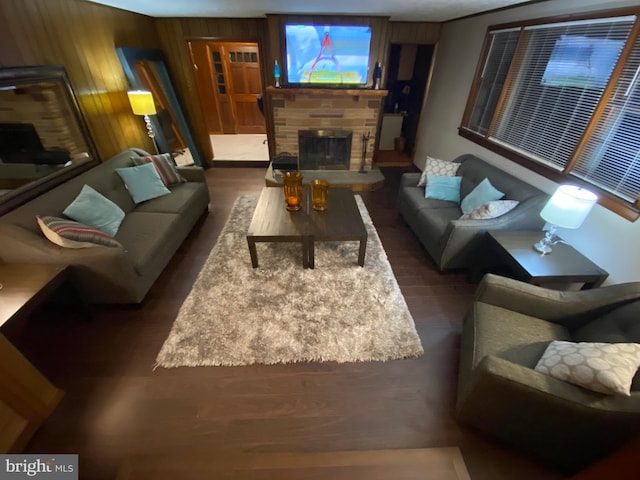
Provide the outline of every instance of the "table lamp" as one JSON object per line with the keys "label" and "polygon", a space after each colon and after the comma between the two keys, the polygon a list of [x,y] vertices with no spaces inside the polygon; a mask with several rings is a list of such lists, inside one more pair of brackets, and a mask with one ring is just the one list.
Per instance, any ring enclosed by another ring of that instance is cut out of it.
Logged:
{"label": "table lamp", "polygon": [[585,189],[572,185],[561,185],[552,196],[543,208],[540,215],[550,226],[541,240],[533,245],[534,249],[543,254],[549,254],[552,250],[551,245],[555,244],[558,240],[555,234],[557,227],[575,229],[580,227],[597,201],[597,196],[593,193]]}
{"label": "table lamp", "polygon": [[156,114],[156,110],[152,92],[141,90],[136,90],[127,92],[131,107],[134,114],[144,116],[144,120],[146,125],[148,135],[152,140],[157,154],[159,151],[155,139],[155,134],[149,116]]}

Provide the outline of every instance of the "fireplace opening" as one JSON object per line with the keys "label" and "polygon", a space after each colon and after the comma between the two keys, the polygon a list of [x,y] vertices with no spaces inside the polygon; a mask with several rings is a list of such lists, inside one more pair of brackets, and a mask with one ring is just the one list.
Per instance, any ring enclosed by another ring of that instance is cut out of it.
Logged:
{"label": "fireplace opening", "polygon": [[299,156],[299,170],[349,170],[350,166],[352,136],[352,132],[347,130],[331,130],[316,129],[312,130],[298,130]]}

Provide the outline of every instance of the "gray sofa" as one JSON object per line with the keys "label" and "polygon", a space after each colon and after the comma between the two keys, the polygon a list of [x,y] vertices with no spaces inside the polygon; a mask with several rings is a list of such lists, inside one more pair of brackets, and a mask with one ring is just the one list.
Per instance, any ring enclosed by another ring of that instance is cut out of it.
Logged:
{"label": "gray sofa", "polygon": [[470,267],[480,247],[484,233],[490,230],[540,230],[545,224],[539,214],[549,197],[542,191],[470,154],[464,154],[453,161],[460,164],[455,175],[462,176],[460,191],[461,200],[476,187],[484,178],[488,178],[492,185],[506,195],[502,199],[520,201],[516,208],[497,218],[476,220],[458,220],[462,215],[459,205],[453,202],[425,198],[425,188],[416,186],[421,173],[406,173],[402,175],[397,201],[397,209],[422,244],[433,259],[440,270]]}
{"label": "gray sofa", "polygon": [[[128,149],[92,169],[47,192],[0,217],[0,259],[7,263],[70,264],[76,285],[86,300],[92,303],[140,303],[152,285],[201,216],[208,211],[209,195],[202,167],[178,167],[178,171],[188,182],[169,187],[172,193],[135,205],[115,168],[132,166],[134,157],[149,154],[137,149]],[[115,238],[123,247],[106,247],[100,246],[76,249],[59,247],[45,238],[36,221],[36,215],[63,217],[62,211],[72,202],[86,183],[119,206],[126,214]]]}

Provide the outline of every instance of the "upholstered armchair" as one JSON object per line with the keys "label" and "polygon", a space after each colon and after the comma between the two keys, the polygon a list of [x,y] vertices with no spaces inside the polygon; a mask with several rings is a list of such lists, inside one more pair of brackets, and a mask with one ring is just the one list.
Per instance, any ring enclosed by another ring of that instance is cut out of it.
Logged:
{"label": "upholstered armchair", "polygon": [[640,343],[640,282],[614,285],[580,292],[564,292],[552,290],[489,274],[479,284],[472,307],[465,319],[463,328],[456,413],[460,421],[480,429],[496,438],[521,448],[544,460],[552,462],[567,472],[575,471],[612,451],[640,430],[640,375],[636,372],[629,396],[599,393],[553,377],[534,369],[551,341],[619,343]]}

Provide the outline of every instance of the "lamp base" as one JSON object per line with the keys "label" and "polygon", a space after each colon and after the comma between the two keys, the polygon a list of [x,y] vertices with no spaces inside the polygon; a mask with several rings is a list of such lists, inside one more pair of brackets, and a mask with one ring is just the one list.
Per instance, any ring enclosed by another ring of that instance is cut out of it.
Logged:
{"label": "lamp base", "polygon": [[552,249],[550,245],[548,245],[543,239],[533,245],[533,248],[537,251],[544,255],[552,252]]}
{"label": "lamp base", "polygon": [[558,242],[555,232],[556,232],[556,226],[552,224],[547,232],[546,230],[544,237],[538,242],[533,245],[533,248],[540,253],[544,255],[552,252],[552,248],[551,246]]}

